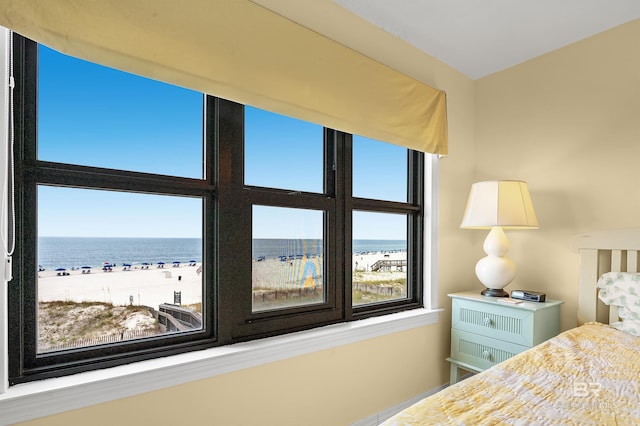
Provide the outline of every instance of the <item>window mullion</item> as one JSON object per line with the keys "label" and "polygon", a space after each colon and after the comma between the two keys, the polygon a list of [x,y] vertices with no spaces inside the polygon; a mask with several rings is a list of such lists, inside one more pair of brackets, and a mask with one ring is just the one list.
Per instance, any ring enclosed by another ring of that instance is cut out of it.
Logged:
{"label": "window mullion", "polygon": [[353,247],[352,246],[352,220],[354,204],[353,191],[353,143],[351,134],[341,133],[341,143],[339,167],[341,181],[339,194],[336,197],[342,201],[340,214],[343,222],[342,227],[338,231],[340,234],[342,250],[340,254],[341,260],[339,264],[341,271],[340,276],[342,281],[343,297],[343,302],[345,313],[345,320],[353,320],[352,297],[352,267],[351,269]]}
{"label": "window mullion", "polygon": [[391,201],[377,200],[353,198],[352,205],[354,210],[374,211],[394,213],[405,213],[420,212],[421,208],[420,205],[405,203]]}
{"label": "window mullion", "polygon": [[36,167],[28,167],[26,172],[35,174],[38,184],[44,184],[59,185],[99,189],[105,189],[163,194],[196,195],[215,191],[215,186],[203,180],[157,175],[152,175],[126,171],[103,169],[92,167],[42,162],[38,161]]}
{"label": "window mullion", "polygon": [[243,181],[244,175],[243,146],[244,110],[242,105],[220,99],[216,99],[216,125],[215,148],[217,154],[216,171],[217,192],[216,205],[215,241],[217,258],[215,265],[217,283],[216,296],[217,332],[221,343],[233,342],[235,328],[251,310],[241,284],[251,280],[251,269],[242,264],[244,260],[251,258],[251,248],[245,242],[251,239],[251,227],[250,206],[247,199],[243,197]]}

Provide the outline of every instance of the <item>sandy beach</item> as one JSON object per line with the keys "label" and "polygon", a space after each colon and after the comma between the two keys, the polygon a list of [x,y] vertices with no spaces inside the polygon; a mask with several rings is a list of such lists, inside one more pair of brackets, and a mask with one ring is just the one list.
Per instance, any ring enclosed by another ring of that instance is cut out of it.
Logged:
{"label": "sandy beach", "polygon": [[56,271],[43,271],[38,273],[38,301],[72,301],[76,302],[91,301],[107,302],[116,305],[130,305],[130,296],[133,296],[133,305],[145,305],[157,309],[161,303],[174,303],[174,291],[181,291],[181,303],[185,305],[202,302],[202,273],[197,274],[200,264],[195,266],[187,266],[173,267],[169,264],[163,268],[133,269],[124,271],[122,267],[115,267],[111,272],[106,272],[101,269],[95,268],[89,273],[84,274],[79,270],[72,271],[68,270],[69,275],[63,276],[58,276]]}
{"label": "sandy beach", "polygon": [[[199,264],[192,265],[166,266],[162,268],[151,266],[147,269],[114,267],[109,272],[94,267],[89,274],[81,269],[63,271],[47,270],[38,272],[38,302],[99,302],[114,305],[110,308],[99,306],[86,307],[70,304],[41,304],[39,323],[39,350],[45,351],[107,343],[121,339],[127,340],[147,336],[148,324],[143,327],[141,321],[147,321],[151,318],[148,313],[122,311],[126,305],[147,306],[156,309],[163,303],[174,304],[174,292],[180,292],[182,306],[202,304],[203,275]],[[323,298],[324,277],[323,258],[318,256],[302,257],[290,260],[266,259],[252,260],[253,310],[258,311],[321,302]],[[406,277],[406,266],[403,271],[397,266],[378,271],[372,271],[378,261],[406,261],[406,252],[379,252],[353,255],[354,304],[369,303],[406,296],[405,286],[397,283]],[[95,329],[90,332],[82,328],[80,332],[75,325],[91,323]],[[117,327],[112,326],[114,319],[122,323]],[[106,309],[111,309],[109,315],[99,314]],[[126,319],[116,319],[126,314]]]}
{"label": "sandy beach", "polygon": [[[167,265],[163,268],[151,267],[147,269],[134,268],[126,271],[121,267],[116,267],[109,273],[95,267],[90,273],[84,273],[80,270],[68,271],[69,275],[59,276],[56,271],[43,271],[38,273],[38,301],[71,301],[75,302],[92,301],[106,302],[121,306],[131,304],[131,296],[135,305],[144,305],[156,308],[163,303],[174,303],[174,291],[181,291],[181,304],[186,305],[202,302],[202,274],[197,274],[200,264],[194,266],[182,265],[178,267]],[[252,262],[253,288],[293,288],[322,286],[322,257],[306,258],[283,262],[278,259],[268,259]],[[398,276],[398,271],[389,271],[371,272],[372,267],[380,260],[406,260],[406,252],[376,252],[378,253],[354,254],[353,259],[352,270],[359,272],[359,279],[370,280],[378,280],[391,279]]]}

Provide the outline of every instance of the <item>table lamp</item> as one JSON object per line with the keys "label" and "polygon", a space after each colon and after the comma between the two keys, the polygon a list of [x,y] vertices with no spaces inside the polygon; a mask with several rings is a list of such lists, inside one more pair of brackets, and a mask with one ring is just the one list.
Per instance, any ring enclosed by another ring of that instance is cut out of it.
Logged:
{"label": "table lamp", "polygon": [[477,182],[472,185],[461,226],[466,229],[491,229],[484,242],[483,248],[487,256],[479,260],[476,265],[475,271],[478,278],[486,287],[480,294],[493,297],[508,297],[508,293],[502,289],[514,279],[516,269],[515,264],[506,256],[509,249],[509,243],[503,229],[538,229],[538,224],[526,181],[493,181]]}

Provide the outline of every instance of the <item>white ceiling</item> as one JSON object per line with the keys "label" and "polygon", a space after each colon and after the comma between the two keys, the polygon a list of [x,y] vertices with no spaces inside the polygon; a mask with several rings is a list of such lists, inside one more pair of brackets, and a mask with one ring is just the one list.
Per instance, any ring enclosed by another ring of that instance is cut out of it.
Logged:
{"label": "white ceiling", "polygon": [[[640,18],[640,0],[331,0],[336,4],[432,56],[437,58],[471,78],[476,79],[512,66],[621,24]],[[316,9],[307,7],[307,17],[297,1],[252,0],[284,16],[341,42],[331,27],[331,22],[323,22]]]}

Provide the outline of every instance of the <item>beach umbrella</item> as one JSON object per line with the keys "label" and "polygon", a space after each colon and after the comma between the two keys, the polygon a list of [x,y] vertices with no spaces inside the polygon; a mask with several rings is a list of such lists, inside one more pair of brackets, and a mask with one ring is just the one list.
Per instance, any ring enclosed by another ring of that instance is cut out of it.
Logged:
{"label": "beach umbrella", "polygon": [[55,271],[57,272],[66,271],[66,268],[57,268]]}

